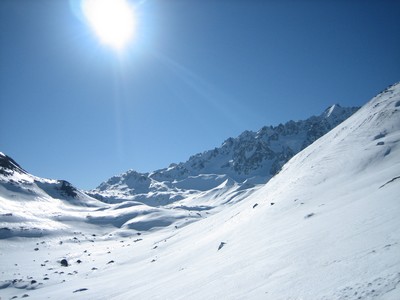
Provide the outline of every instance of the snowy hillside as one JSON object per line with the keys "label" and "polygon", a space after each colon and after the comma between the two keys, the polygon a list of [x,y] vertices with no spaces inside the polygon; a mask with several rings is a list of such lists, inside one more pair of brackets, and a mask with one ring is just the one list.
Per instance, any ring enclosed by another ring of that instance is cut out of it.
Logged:
{"label": "snowy hillside", "polygon": [[[28,297],[32,299],[287,299],[331,300],[336,299],[372,299],[395,300],[400,298],[400,84],[396,84],[378,95],[348,119],[289,160],[279,173],[265,185],[247,194],[240,194],[241,199],[213,213],[195,207],[200,215],[197,222],[186,221],[186,226],[168,226],[160,230],[139,232],[110,225],[110,220],[128,225],[147,218],[144,214],[123,213],[144,203],[134,201],[108,204],[90,198],[91,207],[62,202],[77,218],[56,223],[80,229],[68,234],[57,228],[50,235],[30,238],[12,237],[0,241],[0,297],[6,299]],[[25,199],[13,198],[9,189],[2,189],[0,227],[13,223],[6,220],[22,213],[41,216],[42,222],[46,221],[42,208],[23,206],[38,201],[40,197]],[[219,185],[210,191],[205,183],[202,197],[203,203],[219,203],[230,191],[241,192],[241,186],[232,176],[219,178],[215,174]],[[157,209],[158,220],[168,219],[170,215],[161,211],[194,214],[194,210],[173,206],[183,200],[188,205],[195,202],[187,200],[192,196],[198,197],[199,189],[194,193],[187,189],[188,197],[161,208],[146,206],[146,209]],[[2,178],[31,181],[30,176],[8,159],[3,165]],[[143,181],[138,191],[147,192],[149,181],[153,184],[152,177],[131,172],[135,182]],[[193,174],[187,181],[199,179]],[[48,221],[56,221],[49,213]],[[328,116],[335,111],[327,111]]]}
{"label": "snowy hillside", "polygon": [[77,211],[82,210],[91,211],[105,206],[105,204],[88,196],[74,187],[69,182],[62,180],[54,180],[39,178],[28,173],[24,170],[12,159],[6,155],[0,152],[0,238],[5,238],[15,236],[29,237],[46,235],[55,232],[58,234],[62,231],[68,231],[68,226],[57,221],[65,218],[65,221],[74,219]]}
{"label": "snowy hillside", "polygon": [[[41,178],[30,174],[23,169],[11,158],[0,152],[0,239],[15,237],[67,236],[84,228],[91,231],[113,233],[117,235],[134,235],[148,232],[168,226],[175,228],[181,227],[203,217],[202,211],[217,211],[223,207],[216,207],[216,197],[220,201],[235,198],[237,202],[253,190],[243,191],[233,184],[229,185],[225,182],[213,189],[193,195],[188,194],[186,198],[176,205],[163,207],[154,207],[138,202],[129,200],[123,203],[107,204],[91,197],[73,186],[68,181]],[[194,197],[196,200],[195,205],[191,207]]]}
{"label": "snowy hillside", "polygon": [[333,105],[327,109],[319,116],[315,116],[303,121],[292,121],[276,126],[264,127],[257,132],[246,131],[236,138],[229,138],[218,148],[194,155],[186,163],[172,164],[167,168],[143,174],[131,170],[119,176],[114,176],[89,193],[94,197],[106,202],[120,202],[126,200],[134,200],[154,206],[170,204],[186,198],[191,194],[213,189],[225,182],[240,185],[244,190],[257,184],[264,183],[279,171],[284,164],[293,156],[353,114],[359,108],[344,108],[339,105]]}

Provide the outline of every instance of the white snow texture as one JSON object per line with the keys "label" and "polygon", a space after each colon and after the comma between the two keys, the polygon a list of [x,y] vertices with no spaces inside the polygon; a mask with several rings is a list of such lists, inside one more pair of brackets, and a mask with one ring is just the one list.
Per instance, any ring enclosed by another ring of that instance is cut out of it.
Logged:
{"label": "white snow texture", "polygon": [[40,178],[31,175],[5,154],[0,153],[0,299],[28,297],[32,299],[274,299],[400,299],[400,83],[383,91],[342,123],[336,121],[343,113],[332,107],[319,117],[314,117],[325,124],[338,125],[316,141],[307,138],[307,132],[316,126],[302,127],[296,122],[285,124],[276,135],[278,128],[266,127],[256,133],[246,132],[236,139],[229,139],[219,148],[192,157],[189,161],[147,174],[140,174],[133,171],[112,178],[91,192],[80,191],[67,182]]}

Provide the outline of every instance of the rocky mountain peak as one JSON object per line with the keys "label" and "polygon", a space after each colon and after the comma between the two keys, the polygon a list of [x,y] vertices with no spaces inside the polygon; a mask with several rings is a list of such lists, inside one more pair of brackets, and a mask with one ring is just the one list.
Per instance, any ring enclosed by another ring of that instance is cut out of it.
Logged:
{"label": "rocky mountain peak", "polygon": [[0,153],[0,174],[7,176],[11,175],[14,173],[12,172],[22,173],[26,173],[26,171],[20,167],[21,166],[17,163],[10,157],[1,152]]}
{"label": "rocky mountain peak", "polygon": [[[208,178],[216,186],[221,182],[214,179],[220,176],[225,176],[240,184],[250,179],[259,182],[265,182],[279,171],[284,164],[297,153],[305,148],[353,114],[358,108],[345,108],[335,103],[318,116],[313,116],[305,120],[292,121],[274,126],[265,126],[256,132],[246,130],[235,138],[229,138],[223,142],[221,146],[192,156],[185,162],[171,165],[167,168],[157,170],[149,174],[143,174],[130,170],[123,174],[111,178],[92,191],[92,195],[101,194],[102,200],[108,194],[121,196],[121,194],[128,196],[151,192],[157,194],[162,189],[163,197],[170,190],[174,190],[183,186],[179,182],[187,181],[191,178],[203,178],[199,181],[204,186],[204,178]],[[196,190],[202,190],[195,184],[189,187],[184,183],[184,187]],[[213,176],[203,177],[208,174]]]}

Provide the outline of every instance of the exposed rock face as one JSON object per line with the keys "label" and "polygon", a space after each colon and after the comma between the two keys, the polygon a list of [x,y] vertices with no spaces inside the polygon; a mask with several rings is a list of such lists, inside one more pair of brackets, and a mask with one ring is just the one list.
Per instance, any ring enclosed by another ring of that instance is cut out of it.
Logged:
{"label": "exposed rock face", "polygon": [[355,107],[344,108],[336,104],[328,108],[319,116],[313,116],[306,120],[292,121],[276,126],[265,126],[256,132],[246,131],[235,138],[229,138],[218,148],[194,155],[185,162],[177,164],[172,164],[167,168],[162,169],[149,173],[140,173],[130,170],[123,174],[113,177],[99,185],[96,189],[90,192],[91,196],[107,202],[113,202],[118,198],[122,199],[128,198],[140,201],[148,202],[150,194],[153,201],[155,199],[161,204],[175,201],[181,199],[179,191],[197,190],[204,191],[215,187],[228,180],[241,184],[246,181],[257,183],[265,182],[275,175],[288,160],[346,119],[359,109]]}
{"label": "exposed rock face", "polygon": [[21,173],[26,173],[12,158],[0,152],[0,174],[5,176],[9,176],[13,174],[14,172]]}

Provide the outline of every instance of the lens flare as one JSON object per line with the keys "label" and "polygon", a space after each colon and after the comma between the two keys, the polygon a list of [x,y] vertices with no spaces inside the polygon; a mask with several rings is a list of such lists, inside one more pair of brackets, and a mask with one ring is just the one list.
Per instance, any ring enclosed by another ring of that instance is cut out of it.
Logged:
{"label": "lens flare", "polygon": [[83,0],[82,5],[82,10],[86,19],[94,31],[101,41],[103,43],[117,50],[122,50],[133,37],[136,25],[134,11],[133,7],[125,0]]}

